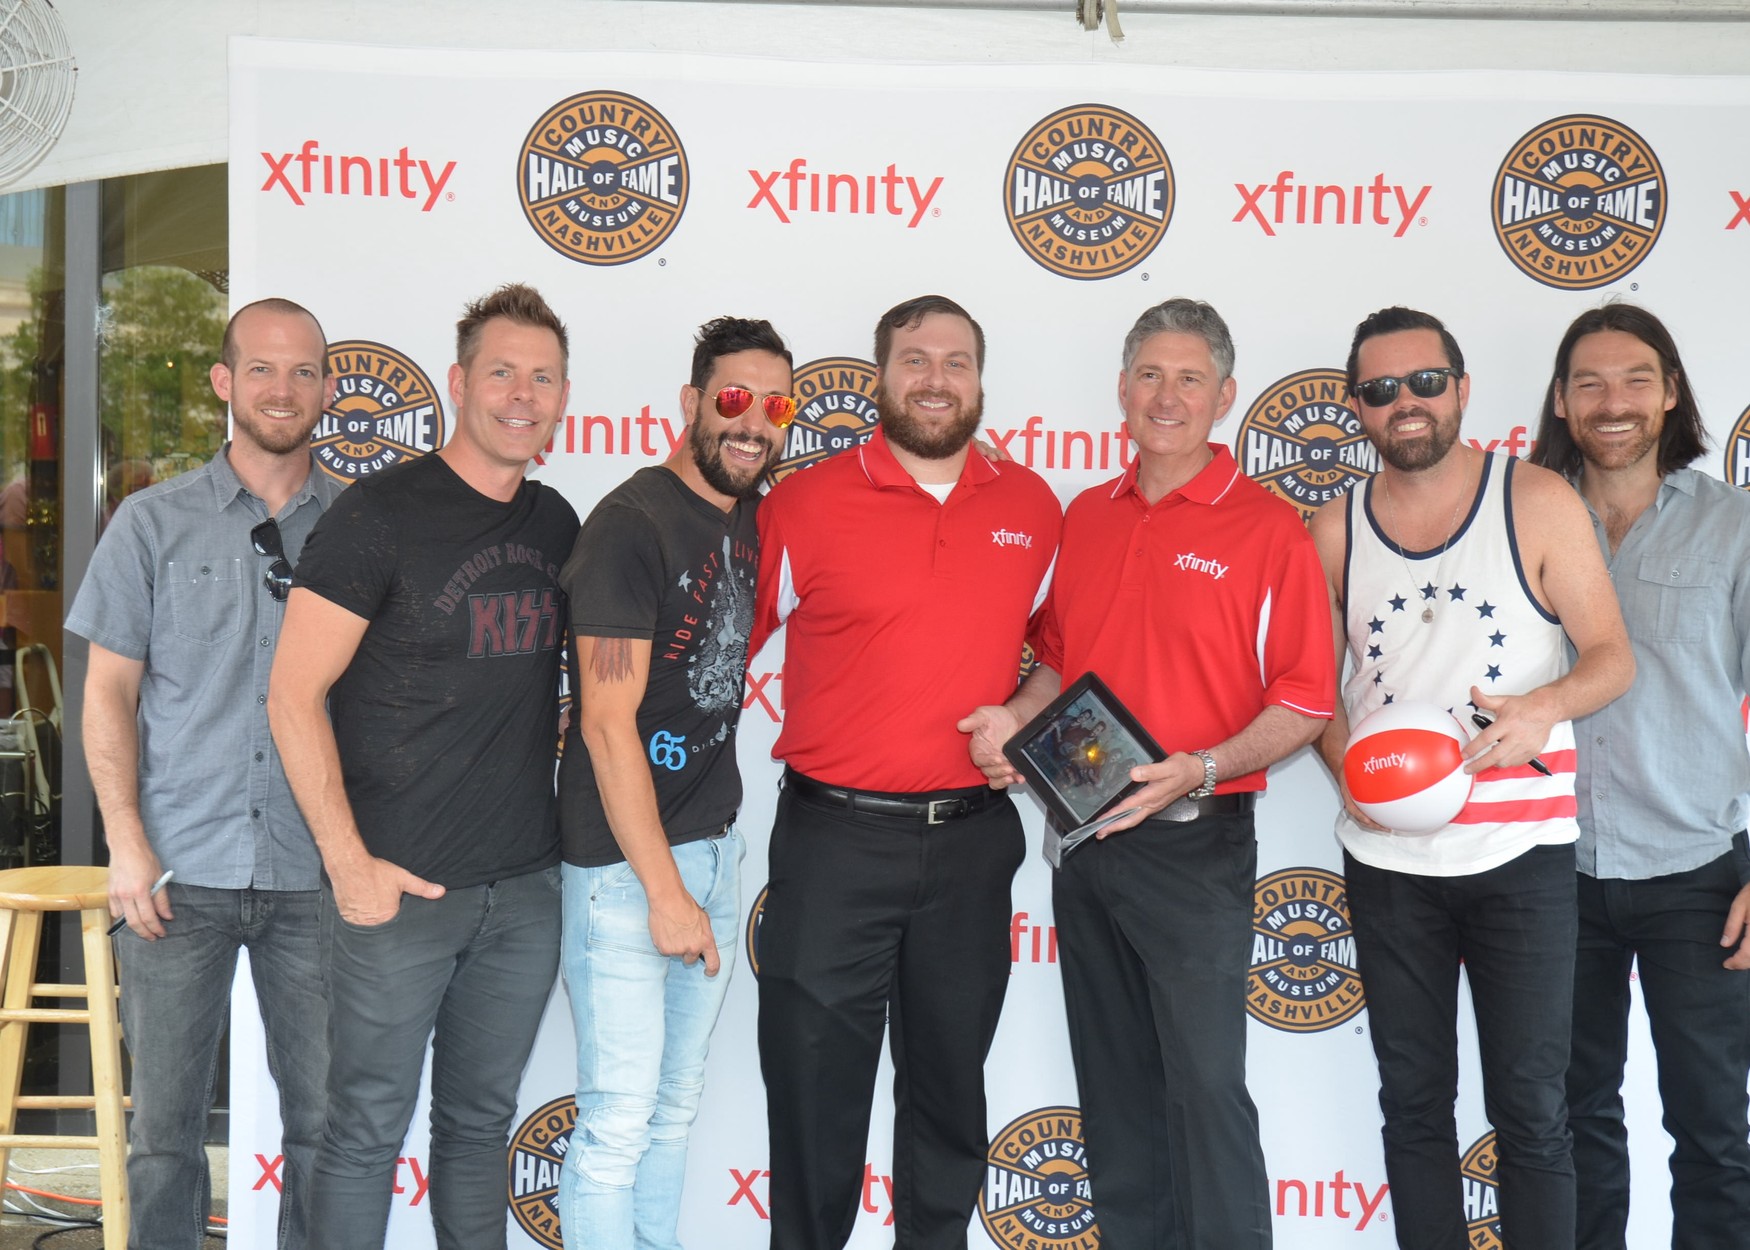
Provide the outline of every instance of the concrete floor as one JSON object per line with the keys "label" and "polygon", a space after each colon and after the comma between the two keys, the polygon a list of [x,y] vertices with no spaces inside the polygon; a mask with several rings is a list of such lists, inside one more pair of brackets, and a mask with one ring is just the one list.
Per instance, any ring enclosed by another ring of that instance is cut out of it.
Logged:
{"label": "concrete floor", "polygon": [[[11,1152],[7,1179],[10,1184],[77,1198],[94,1199],[100,1197],[96,1152],[21,1150]],[[14,1212],[28,1205],[26,1196],[8,1191],[5,1214],[0,1215],[0,1250],[28,1250],[38,1237],[56,1227],[48,1222],[30,1220]],[[223,1216],[228,1182],[228,1155],[224,1146],[207,1147],[214,1195],[214,1215]],[[56,1235],[45,1242],[45,1250],[102,1250],[102,1232],[98,1229],[81,1229]],[[88,1219],[96,1208],[42,1198],[32,1198],[40,1206]],[[224,1243],[209,1240],[208,1245],[216,1248]]]}

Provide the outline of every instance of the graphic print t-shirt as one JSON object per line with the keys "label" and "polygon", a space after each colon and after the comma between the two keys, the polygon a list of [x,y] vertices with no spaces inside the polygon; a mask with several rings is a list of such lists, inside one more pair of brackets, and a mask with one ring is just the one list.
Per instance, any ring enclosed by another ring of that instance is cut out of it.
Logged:
{"label": "graphic print t-shirt", "polygon": [[[646,639],[652,642],[649,678],[636,723],[671,846],[714,834],[733,818],[742,794],[734,739],[742,702],[747,641],[752,624],[757,553],[756,501],[743,501],[727,514],[697,495],[670,470],[654,467],[641,470],[601,500],[587,519],[561,577],[571,608],[573,633],[598,637]],[[591,761],[574,717],[560,771],[561,817],[566,862],[587,868],[620,862],[624,857],[608,826]],[[573,648],[573,690],[580,689]]]}
{"label": "graphic print t-shirt", "polygon": [[365,478],[344,492],[314,529],[301,554],[295,582],[370,622],[353,661],[329,693],[346,792],[370,853],[450,888],[463,888],[551,867],[559,857],[552,763],[561,649],[567,614],[557,575],[579,529],[575,511],[556,491],[525,481],[513,501],[500,502],[475,491],[434,454]]}

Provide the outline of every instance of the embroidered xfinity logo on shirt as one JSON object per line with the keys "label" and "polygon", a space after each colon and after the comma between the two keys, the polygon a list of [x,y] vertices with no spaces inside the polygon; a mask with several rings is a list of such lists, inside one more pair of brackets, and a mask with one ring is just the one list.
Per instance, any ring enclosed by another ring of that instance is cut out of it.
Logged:
{"label": "embroidered xfinity logo on shirt", "polygon": [[1199,557],[1194,553],[1189,552],[1179,554],[1174,562],[1177,569],[1207,573],[1215,580],[1222,580],[1230,566],[1221,564],[1213,559]]}
{"label": "embroidered xfinity logo on shirt", "polygon": [[1033,544],[1033,535],[1000,529],[992,532],[993,543],[1000,546],[1015,546],[1030,549]]}

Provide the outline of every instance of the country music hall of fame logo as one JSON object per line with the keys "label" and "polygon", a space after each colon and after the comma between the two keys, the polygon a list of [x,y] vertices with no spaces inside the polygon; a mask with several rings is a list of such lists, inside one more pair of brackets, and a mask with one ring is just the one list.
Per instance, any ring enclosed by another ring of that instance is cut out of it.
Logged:
{"label": "country music hall of fame logo", "polygon": [[1354,1018],[1365,1005],[1343,877],[1325,870],[1301,867],[1281,870],[1257,881],[1254,893],[1253,944],[1248,977],[1246,1010],[1253,1019],[1284,1032],[1305,1033],[1327,1030]]}
{"label": "country music hall of fame logo", "polygon": [[508,1206],[517,1224],[534,1242],[548,1250],[562,1250],[561,1222],[558,1207],[558,1184],[576,1121],[574,1095],[567,1094],[536,1109],[516,1127],[509,1144]]}
{"label": "country music hall of fame logo", "polygon": [[978,1211],[987,1234],[996,1245],[1024,1250],[1099,1250],[1100,1236],[1093,1204],[1079,1107],[1049,1106],[1019,1116],[994,1135],[987,1156],[986,1178],[979,1195]]}
{"label": "country music hall of fame logo", "polygon": [[788,429],[779,459],[767,475],[772,485],[796,470],[815,464],[867,441],[876,428],[875,365],[854,357],[829,357],[806,362],[794,371],[793,390],[798,404],[796,415]]}
{"label": "country music hall of fame logo", "polygon": [[1294,373],[1271,384],[1257,397],[1240,422],[1236,455],[1247,476],[1298,509],[1304,520],[1324,504],[1369,479],[1379,469],[1380,459],[1347,395],[1346,376],[1340,369],[1316,368]]}
{"label": "country music hall of fame logo", "polygon": [[554,104],[531,128],[518,155],[517,192],[527,221],[545,243],[569,259],[596,266],[618,265],[647,256],[670,237],[686,209],[690,172],[685,152],[670,122],[649,103],[623,92],[589,90]]}
{"label": "country music hall of fame logo", "polygon": [[1742,489],[1750,489],[1750,407],[1746,407],[1736,420],[1725,442],[1724,480]]}
{"label": "country music hall of fame logo", "polygon": [[1034,125],[1019,142],[1007,163],[1003,193],[1004,213],[1016,242],[1034,261],[1058,276],[1077,279],[1099,279],[1123,273],[1145,260],[1164,235],[1175,206],[1175,180],[1169,158],[1155,134],[1135,116],[1106,104],[1080,104],[1057,111]]}
{"label": "country music hall of fame logo", "polygon": [[1461,1179],[1466,1225],[1466,1247],[1470,1250],[1502,1250],[1504,1244],[1500,1225],[1498,1196],[1496,1134],[1492,1129],[1472,1144],[1461,1159]]}
{"label": "country music hall of fame logo", "polygon": [[326,363],[336,380],[336,396],[312,433],[313,450],[319,464],[331,476],[345,483],[442,448],[445,440],[446,422],[442,403],[427,374],[407,354],[384,344],[366,340],[346,340],[329,345]]}
{"label": "country music hall of fame logo", "polygon": [[1567,290],[1591,290],[1621,279],[1645,260],[1661,233],[1667,214],[1668,187],[1660,162],[1648,143],[1631,129],[1611,119],[1595,115],[1575,114],[1551,119],[1528,132],[1515,143],[1497,170],[1492,191],[1492,218],[1496,237],[1507,256],[1524,274],[1545,285]]}

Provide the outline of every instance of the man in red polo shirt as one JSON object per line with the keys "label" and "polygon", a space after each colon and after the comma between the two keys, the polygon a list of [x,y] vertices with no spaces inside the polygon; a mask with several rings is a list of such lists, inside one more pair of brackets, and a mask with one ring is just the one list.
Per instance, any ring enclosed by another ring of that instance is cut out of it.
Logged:
{"label": "man in red polo shirt", "polygon": [[1025,848],[1016,808],[970,762],[955,723],[966,707],[1007,698],[1015,688],[1029,618],[1043,598],[1061,524],[1060,504],[1040,477],[1014,462],[992,462],[970,445],[982,411],[983,331],[958,304],[928,295],[890,309],[875,329],[879,429],[867,443],[780,482],[760,507],[761,556],[750,657],[786,622],[785,721],[773,753],[787,765],[769,850],[769,882],[760,929],[759,1042],[769,1121],[771,1245],[777,1250],[839,1250],[851,1235],[861,1195],[872,1094],[885,1022],[891,1019],[896,1101],[893,1152],[895,1246],[905,1248],[964,1247],[988,1149],[983,1070],[1009,978],[1010,885]]}
{"label": "man in red polo shirt", "polygon": [[1112,1246],[1260,1250],[1271,1245],[1271,1220],[1256,1111],[1245,1085],[1246,1019],[1244,1009],[1256,851],[1252,810],[1269,766],[1315,738],[1333,710],[1335,679],[1329,608],[1316,551],[1294,510],[1243,476],[1228,449],[1206,440],[1235,397],[1232,342],[1223,320],[1208,304],[1177,298],[1144,312],[1125,341],[1118,395],[1138,457],[1122,477],[1082,493],[1067,509],[1055,582],[1034,643],[1042,665],[1003,707],[979,707],[959,725],[972,735],[972,756],[997,787],[1021,780],[1001,754],[1001,744],[1070,682],[1090,670],[1099,674],[1168,754],[1164,761],[1131,769],[1131,777],[1149,783],[1125,802],[1140,809],[1066,857],[1054,881],[1054,903],[1071,1044],[1082,1106],[1091,1182],[1103,1240]]}

